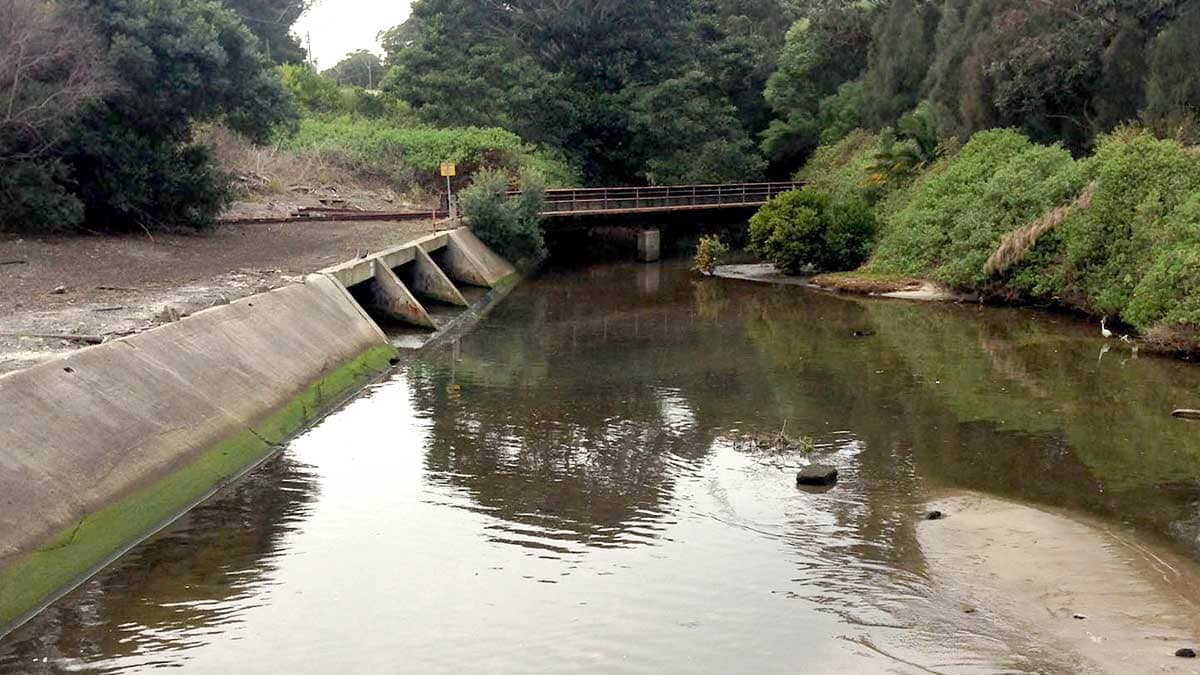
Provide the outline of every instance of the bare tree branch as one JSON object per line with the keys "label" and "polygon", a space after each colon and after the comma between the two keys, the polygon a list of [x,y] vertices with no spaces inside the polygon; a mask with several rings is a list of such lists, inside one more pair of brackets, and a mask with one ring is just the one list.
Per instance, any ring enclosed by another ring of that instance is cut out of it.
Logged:
{"label": "bare tree branch", "polygon": [[103,51],[97,37],[80,15],[69,12],[63,3],[43,0],[0,0],[0,160],[7,161],[35,158],[50,150],[68,123],[78,115],[83,107],[111,89],[112,80],[102,58]]}

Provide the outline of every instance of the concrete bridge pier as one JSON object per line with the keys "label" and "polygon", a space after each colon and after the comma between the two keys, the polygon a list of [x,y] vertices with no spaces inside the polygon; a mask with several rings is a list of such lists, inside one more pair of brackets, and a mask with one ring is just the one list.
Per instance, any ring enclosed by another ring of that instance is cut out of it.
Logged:
{"label": "concrete bridge pier", "polygon": [[648,263],[661,261],[661,230],[656,228],[654,229],[643,229],[638,232],[637,237],[637,255],[639,261]]}

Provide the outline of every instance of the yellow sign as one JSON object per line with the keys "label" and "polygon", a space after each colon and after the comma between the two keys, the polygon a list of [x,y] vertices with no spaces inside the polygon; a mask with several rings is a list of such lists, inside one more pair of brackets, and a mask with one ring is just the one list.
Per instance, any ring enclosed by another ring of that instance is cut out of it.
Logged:
{"label": "yellow sign", "polygon": [[441,176],[446,177],[451,177],[456,176],[456,165],[451,162],[442,162],[440,168],[441,172]]}

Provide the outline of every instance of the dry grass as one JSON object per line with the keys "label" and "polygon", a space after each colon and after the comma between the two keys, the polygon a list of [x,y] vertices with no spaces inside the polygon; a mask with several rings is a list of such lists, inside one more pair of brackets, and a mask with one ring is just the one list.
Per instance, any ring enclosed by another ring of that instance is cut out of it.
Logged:
{"label": "dry grass", "polygon": [[1093,183],[1088,185],[1082,193],[1071,202],[1051,209],[1031,223],[1005,235],[1002,239],[996,251],[989,257],[984,266],[985,275],[994,275],[1003,273],[1020,263],[1036,245],[1042,236],[1058,227],[1076,210],[1090,208],[1097,186]]}
{"label": "dry grass", "polygon": [[315,193],[323,191],[343,192],[358,191],[392,192],[393,186],[383,178],[356,171],[319,152],[298,153],[275,146],[255,146],[222,126],[205,128],[200,135],[203,142],[211,148],[221,166],[235,174],[238,186],[246,198],[281,195],[287,193]]}

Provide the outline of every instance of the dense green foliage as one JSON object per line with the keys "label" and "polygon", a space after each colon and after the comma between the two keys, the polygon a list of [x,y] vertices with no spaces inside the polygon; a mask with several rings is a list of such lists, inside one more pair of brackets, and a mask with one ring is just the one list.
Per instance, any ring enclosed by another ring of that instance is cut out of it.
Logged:
{"label": "dense green foliage", "polygon": [[539,215],[544,203],[545,181],[536,171],[526,171],[521,175],[520,194],[516,198],[508,199],[509,182],[508,175],[502,171],[485,169],[476,173],[472,184],[461,193],[460,198],[464,217],[480,240],[508,259],[531,262],[545,255],[545,247],[539,222]]}
{"label": "dense green foliage", "polygon": [[86,225],[89,229],[119,231],[168,225],[199,227],[209,224],[229,200],[229,178],[214,164],[207,149],[192,140],[196,123],[217,120],[254,140],[266,140],[277,126],[290,120],[295,111],[291,101],[258,48],[258,42],[232,11],[211,0],[90,0],[69,6],[71,18],[96,36],[96,56],[111,76],[111,85],[99,90],[72,117],[60,119],[45,135],[51,139],[37,156],[19,156],[0,167],[0,189],[6,198],[0,205],[0,226],[33,231],[63,231]]}
{"label": "dense green foliage", "polygon": [[[835,144],[820,148],[800,175],[812,180],[807,190],[835,190],[872,199],[881,234],[864,272],[925,277],[987,296],[1067,304],[1120,320],[1173,346],[1200,347],[1200,218],[1200,154],[1173,140],[1161,140],[1144,130],[1125,128],[1099,138],[1094,155],[1077,160],[1060,144],[1041,145],[1014,129],[984,131],[907,182],[875,182],[870,162],[887,145],[860,131]],[[757,217],[749,229],[755,252],[791,271],[799,270],[787,257],[801,250],[770,241],[776,232]],[[809,202],[795,201],[786,217],[803,228],[810,227]]]}
{"label": "dense green foliage", "polygon": [[488,4],[446,0],[417,0],[410,21],[389,33],[384,42],[391,70],[383,88],[411,104],[422,121],[439,126],[497,126],[509,129],[528,141],[555,148],[582,169],[587,182],[602,184],[637,182],[714,181],[756,178],[764,166],[756,148],[756,137],[768,120],[760,97],[788,24],[789,11],[777,0],[653,0],[628,4],[594,0],[562,4],[539,1]]}
{"label": "dense green foliage", "polygon": [[1031,222],[1048,209],[1077,195],[1085,183],[1083,171],[1063,148],[1035,145],[1022,135],[1007,129],[979,133],[940,171],[916,183],[905,207],[891,217],[873,263],[878,270],[916,275],[928,275],[960,288],[984,288],[988,283],[983,266],[1005,234]]}
{"label": "dense green foliage", "polygon": [[830,271],[854,269],[865,261],[869,252],[875,225],[874,214],[862,198],[851,195],[832,196],[812,189],[787,192],[773,199],[751,219],[749,230],[750,251],[774,264],[784,273],[797,274],[809,268]]}

